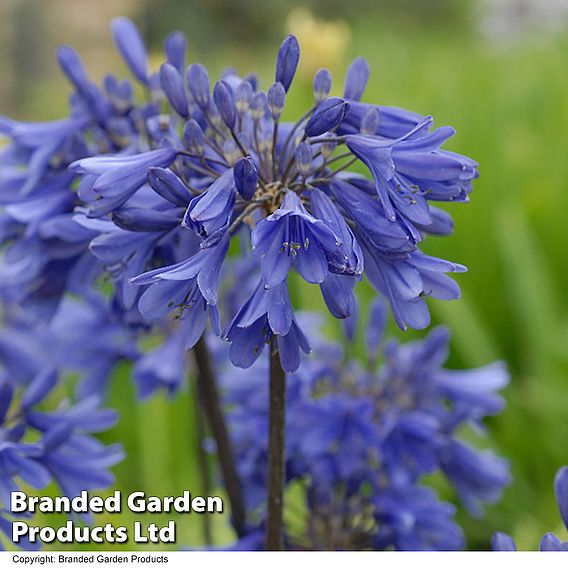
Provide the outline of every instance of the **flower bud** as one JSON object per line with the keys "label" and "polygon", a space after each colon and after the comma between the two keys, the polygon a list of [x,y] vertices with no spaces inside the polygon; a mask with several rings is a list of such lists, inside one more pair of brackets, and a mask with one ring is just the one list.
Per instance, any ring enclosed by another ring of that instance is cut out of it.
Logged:
{"label": "flower bud", "polygon": [[191,198],[188,189],[177,175],[169,169],[157,167],[151,167],[148,171],[148,183],[156,193],[169,202],[177,206],[186,207]]}
{"label": "flower bud", "polygon": [[57,57],[59,65],[65,75],[78,90],[84,90],[88,88],[89,84],[89,80],[82,62],[77,52],[73,48],[66,46],[62,46],[57,49]]}
{"label": "flower bud", "polygon": [[197,105],[204,111],[208,109],[210,98],[210,89],[208,72],[204,66],[200,64],[193,64],[188,67],[186,75],[189,89],[190,90]]}
{"label": "flower bud", "polygon": [[327,98],[331,89],[332,81],[332,77],[330,72],[326,69],[323,68],[318,70],[314,77],[313,84],[314,101],[316,105],[320,104],[324,100]]}
{"label": "flower bud", "polygon": [[235,91],[235,105],[238,112],[242,114],[248,110],[250,101],[253,95],[253,90],[252,86],[249,82],[245,80],[240,83],[237,87]]}
{"label": "flower bud", "polygon": [[274,120],[278,120],[281,114],[285,104],[286,91],[280,82],[275,83],[269,88],[267,96],[269,109]]}
{"label": "flower bud", "polygon": [[201,127],[196,120],[192,119],[185,123],[183,131],[184,141],[190,152],[198,156],[203,156],[205,151],[205,136]]}
{"label": "flower bud", "polygon": [[214,88],[213,95],[216,107],[223,121],[229,129],[233,129],[235,124],[236,114],[235,104],[232,91],[229,84],[222,80],[216,83]]}
{"label": "flower bud", "polygon": [[257,121],[264,117],[266,110],[267,103],[265,93],[262,92],[254,94],[252,98],[249,105],[250,109],[253,119]]}
{"label": "flower bud", "polygon": [[184,72],[185,66],[186,38],[182,31],[174,31],[167,36],[164,43],[164,48],[167,60],[171,64],[177,69],[180,74]]}
{"label": "flower bud", "polygon": [[178,209],[172,209],[165,211],[159,211],[141,207],[136,207],[125,206],[115,209],[112,213],[112,221],[119,227],[127,231],[140,232],[160,232],[169,230],[180,224],[182,217]]}
{"label": "flower bud", "polygon": [[299,172],[304,178],[308,176],[312,168],[313,154],[312,150],[311,145],[305,142],[302,142],[296,147],[295,152],[295,156],[297,167]]}
{"label": "flower bud", "polygon": [[239,193],[245,200],[250,201],[255,194],[259,177],[257,167],[250,157],[243,157],[237,161],[234,167],[234,177],[236,188]]}
{"label": "flower bud", "polygon": [[111,26],[113,39],[119,51],[130,70],[137,80],[144,84],[148,83],[148,55],[143,41],[139,31],[133,22],[129,19],[125,17],[117,17],[112,22]]}
{"label": "flower bud", "polygon": [[368,62],[362,57],[357,57],[351,64],[348,69],[346,75],[344,89],[344,98],[355,101],[359,101],[367,84],[370,72],[370,68]]}
{"label": "flower bud", "polygon": [[275,81],[282,84],[286,92],[287,92],[295,74],[298,65],[300,54],[300,49],[298,41],[294,35],[288,35],[282,43],[279,50],[277,59]]}
{"label": "flower bud", "polygon": [[182,78],[178,70],[171,63],[166,63],[161,66],[160,73],[161,86],[169,102],[179,115],[185,118],[189,117],[187,97],[186,99]]}
{"label": "flower bud", "polygon": [[318,136],[333,129],[339,125],[343,119],[349,106],[343,99],[336,97],[330,97],[323,102],[318,106],[309,120],[305,128],[305,132],[308,137]]}

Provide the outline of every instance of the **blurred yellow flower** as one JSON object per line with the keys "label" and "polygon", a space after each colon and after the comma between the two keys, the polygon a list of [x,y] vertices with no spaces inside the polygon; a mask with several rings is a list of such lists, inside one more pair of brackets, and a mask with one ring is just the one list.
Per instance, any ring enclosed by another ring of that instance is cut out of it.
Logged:
{"label": "blurred yellow flower", "polygon": [[351,39],[351,30],[348,24],[342,20],[326,21],[317,19],[308,8],[300,7],[292,10],[289,14],[286,21],[287,30],[298,38],[302,51],[302,55],[299,73],[310,78],[317,69],[321,67],[333,68],[339,66]]}

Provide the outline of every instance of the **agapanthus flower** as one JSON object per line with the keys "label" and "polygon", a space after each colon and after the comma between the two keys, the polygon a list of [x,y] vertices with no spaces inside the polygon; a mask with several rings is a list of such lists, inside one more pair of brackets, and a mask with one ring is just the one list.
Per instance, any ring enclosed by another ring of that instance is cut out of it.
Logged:
{"label": "agapanthus flower", "polygon": [[[63,68],[75,88],[72,120],[78,120],[78,139],[91,141],[86,133],[96,132],[96,144],[89,143],[66,171],[80,176],[78,195],[85,207],[74,216],[99,263],[110,271],[117,285],[117,297],[127,311],[136,304],[146,313],[149,301],[144,286],[152,287],[152,323],[169,312],[184,325],[189,348],[203,332],[209,313],[218,332],[224,329],[215,316],[217,277],[230,255],[224,253],[228,242],[238,238],[242,255],[253,254],[258,265],[255,299],[286,283],[291,271],[296,271],[307,283],[319,285],[328,309],[336,318],[349,318],[355,307],[354,286],[364,275],[388,301],[400,327],[424,328],[430,323],[425,298],[458,298],[459,288],[445,273],[464,271],[461,265],[428,257],[418,247],[426,234],[445,235],[453,230],[449,216],[432,205],[436,201],[466,201],[478,169],[472,160],[441,148],[454,131],[448,127],[432,129],[432,119],[403,110],[360,102],[370,72],[367,61],[358,57],[347,73],[343,97],[330,96],[332,77],[327,70],[319,70],[314,80],[314,102],[297,122],[286,122],[281,119],[300,57],[299,42],[291,35],[284,40],[277,56],[275,82],[262,92],[255,78],[226,71],[217,82],[211,82],[206,67],[193,63],[185,70],[185,41],[179,32],[166,39],[166,61],[158,72],[152,74],[139,32],[125,17],[113,22],[113,39],[135,79],[146,87],[150,100],[136,107],[129,84],[110,77],[101,90],[89,81],[77,55],[68,48],[59,53]],[[309,350],[306,339],[295,321],[275,329],[265,311],[225,326],[224,338],[238,341],[250,353],[235,355],[235,364],[249,364],[259,351],[259,338],[269,342],[274,334],[287,343],[289,366],[299,350]],[[204,253],[219,260],[204,291],[198,274],[178,267],[201,262]],[[359,161],[371,171],[372,181],[347,169]],[[170,105],[166,113],[159,114],[158,100]],[[251,328],[247,343],[237,331]],[[42,262],[37,273],[45,276]],[[150,269],[150,276],[138,276]],[[69,165],[71,154],[62,163]]]}
{"label": "agapanthus flower", "polygon": [[[554,479],[554,492],[563,523],[568,531],[568,466],[564,466],[558,470]],[[563,541],[551,532],[549,532],[542,536],[540,543],[540,551],[551,551],[555,552],[568,551],[568,541]],[[517,550],[516,543],[508,534],[501,532],[496,532],[493,536],[491,542],[492,549],[495,551],[504,551],[509,552]]]}
{"label": "agapanthus flower", "polygon": [[237,367],[248,368],[256,361],[262,352],[265,344],[270,342],[274,335],[277,339],[281,363],[284,371],[291,372],[297,369],[300,362],[300,350],[306,354],[310,352],[310,345],[296,319],[289,297],[286,282],[282,282],[273,288],[267,288],[259,284],[255,291],[234,318],[231,324],[225,332],[226,339],[231,342],[230,353],[231,360]]}
{"label": "agapanthus flower", "polygon": [[75,404],[65,401],[50,411],[38,408],[39,404],[43,405],[58,382],[57,371],[52,367],[44,366],[25,388],[20,387],[7,376],[0,379],[0,530],[4,532],[7,538],[11,539],[11,520],[14,516],[9,512],[10,492],[21,488],[22,484],[41,490],[54,480],[61,492],[69,497],[75,497],[83,490],[103,489],[111,485],[115,480],[109,468],[124,458],[120,444],[105,446],[91,434],[108,430],[117,420],[116,412],[100,407],[100,399],[95,396],[86,398]]}
{"label": "agapanthus flower", "polygon": [[[386,308],[379,301],[371,307],[366,334],[370,354],[365,365],[346,357],[343,348],[326,340],[317,331],[318,317],[301,315],[300,326],[311,329],[316,357],[307,360],[296,373],[287,376],[286,479],[288,484],[303,488],[305,499],[301,522],[292,522],[286,529],[285,542],[288,549],[346,550],[453,550],[463,548],[464,541],[461,529],[454,520],[455,506],[439,500],[435,492],[424,484],[424,475],[439,472],[455,490],[457,498],[475,516],[482,515],[482,505],[495,502],[510,479],[508,462],[488,451],[480,451],[462,439],[463,427],[470,425],[479,432],[483,417],[501,412],[504,403],[498,392],[508,383],[508,375],[502,363],[497,363],[478,369],[459,371],[442,368],[448,353],[448,332],[442,328],[435,329],[426,339],[401,345],[393,341],[382,343]],[[237,461],[252,527],[250,539],[241,541],[242,546],[262,546],[262,542],[252,537],[264,521],[267,458],[268,388],[265,379],[268,364],[263,358],[247,372],[238,373],[227,366],[222,352],[217,359],[222,375]],[[376,364],[380,352],[382,364]]]}
{"label": "agapanthus flower", "polygon": [[136,328],[125,325],[123,314],[100,295],[93,293],[83,300],[68,297],[64,299],[51,319],[42,326],[17,310],[7,310],[4,316],[3,328],[0,332],[0,378],[23,386],[28,385],[43,368],[58,368],[62,374],[78,374],[77,395],[82,398],[94,395],[101,396],[105,391],[110,377],[119,361],[136,359],[139,355]]}
{"label": "agapanthus flower", "polygon": [[[163,136],[159,122],[159,99],[164,95],[154,76],[143,76],[145,50],[135,26],[128,19],[120,18],[113,25],[113,36],[120,52],[137,79],[147,86],[148,99],[138,105],[134,100],[132,83],[107,74],[100,88],[90,80],[77,53],[67,45],[59,48],[57,55],[59,65],[73,87],[69,118],[41,123],[24,123],[5,118],[0,118],[0,134],[10,140],[0,154],[0,204],[2,208],[0,219],[0,243],[3,247],[0,269],[3,283],[2,296],[6,301],[18,302],[41,319],[52,316],[65,292],[83,294],[90,289],[102,270],[101,264],[88,250],[89,243],[99,233],[80,226],[74,220],[74,207],[87,201],[94,210],[113,211],[136,190],[137,173],[146,179],[146,166],[168,164],[171,148],[153,149]],[[83,158],[120,153],[127,166],[119,178],[108,172],[95,187],[94,176],[84,175],[77,188],[77,176],[67,166]],[[166,56],[179,60],[180,43],[178,35],[166,41]]]}
{"label": "agapanthus flower", "polygon": [[169,396],[175,395],[180,388],[187,373],[185,352],[183,346],[183,335],[178,332],[165,337],[162,343],[148,352],[143,354],[137,359],[132,372],[133,380],[136,386],[139,399],[144,400],[160,389],[164,389]]}

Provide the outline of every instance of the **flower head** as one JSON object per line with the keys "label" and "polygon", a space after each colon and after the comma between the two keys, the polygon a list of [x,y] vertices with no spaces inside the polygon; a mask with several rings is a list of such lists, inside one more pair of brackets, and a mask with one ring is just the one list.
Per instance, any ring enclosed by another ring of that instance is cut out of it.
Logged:
{"label": "flower head", "polygon": [[[218,279],[229,256],[250,253],[260,270],[259,288],[241,304],[243,314],[262,297],[285,291],[290,273],[296,271],[307,284],[318,284],[330,313],[345,320],[355,310],[354,285],[365,276],[388,302],[399,326],[421,328],[430,324],[426,298],[454,299],[460,295],[458,286],[445,274],[464,271],[461,265],[428,257],[418,248],[427,234],[446,235],[452,231],[451,218],[432,204],[437,201],[466,201],[478,168],[473,160],[442,149],[454,130],[448,127],[432,129],[433,119],[395,108],[361,103],[371,67],[362,57],[354,60],[346,75],[343,96],[330,96],[332,78],[328,71],[319,69],[314,79],[314,102],[296,122],[282,120],[300,57],[299,43],[292,34],[284,39],[277,56],[274,83],[263,92],[253,76],[242,77],[228,70],[215,82],[202,64],[185,65],[185,38],[177,32],[165,41],[165,60],[158,73],[151,72],[141,35],[127,18],[117,18],[112,25],[113,40],[135,80],[144,85],[147,99],[137,104],[131,83],[109,75],[100,87],[91,82],[76,52],[66,46],[58,52],[59,62],[74,88],[70,118],[42,125],[22,125],[6,119],[0,128],[13,142],[2,156],[10,171],[3,185],[8,200],[3,277],[12,284],[10,293],[22,302],[33,296],[50,297],[53,310],[64,292],[78,288],[77,274],[90,262],[88,287],[105,270],[114,278],[116,299],[126,314],[137,305],[150,324],[170,314],[184,326],[187,347],[192,346],[210,320],[216,330],[221,326],[217,313]],[[224,336],[230,341],[243,341],[241,330],[251,326],[250,345],[277,335],[283,347],[289,343],[291,360],[307,345],[295,318],[286,316],[291,331],[272,325],[269,309],[262,318],[242,317]],[[372,181],[348,170],[359,161],[369,169]],[[22,224],[37,229],[20,232]],[[71,190],[79,177],[78,192]]]}
{"label": "flower head", "polygon": [[[373,306],[366,336],[372,336],[373,348],[365,365],[345,357],[340,346],[329,343],[313,329],[315,356],[288,377],[286,461],[287,481],[303,488],[305,499],[305,531],[291,524],[286,535],[287,547],[293,549],[356,550],[455,550],[464,546],[463,533],[454,520],[455,507],[438,499],[435,492],[423,485],[424,475],[439,471],[454,488],[461,502],[474,516],[482,513],[482,505],[494,502],[510,480],[508,462],[489,452],[481,452],[462,441],[460,431],[468,424],[478,425],[483,417],[501,411],[502,401],[498,392],[509,380],[501,363],[467,371],[451,371],[442,367],[447,356],[448,332],[442,328],[436,329],[424,340],[400,345],[396,342],[380,343],[385,321],[384,307]],[[227,369],[222,375],[227,398],[238,465],[251,518],[263,518],[267,460],[268,387],[265,380],[267,363],[263,358],[243,376]],[[312,328],[318,318],[301,315],[300,326]],[[478,396],[471,397],[473,383],[480,383]],[[383,357],[380,365],[375,364],[379,350]],[[217,364],[224,371],[225,365],[221,355]]]}
{"label": "flower head", "polygon": [[[7,511],[11,491],[18,490],[23,483],[36,489],[42,489],[54,480],[62,493],[71,498],[79,495],[81,491],[106,488],[113,483],[114,477],[108,469],[123,458],[123,452],[119,444],[106,446],[93,437],[93,433],[104,431],[113,426],[116,421],[116,413],[108,409],[101,408],[99,397],[86,398],[73,405],[65,400],[58,409],[47,411],[38,407],[43,406],[57,383],[57,373],[54,368],[44,367],[25,388],[20,387],[4,377],[0,381],[0,529],[11,539],[10,521],[15,516]],[[24,542],[23,547],[32,547]]]}

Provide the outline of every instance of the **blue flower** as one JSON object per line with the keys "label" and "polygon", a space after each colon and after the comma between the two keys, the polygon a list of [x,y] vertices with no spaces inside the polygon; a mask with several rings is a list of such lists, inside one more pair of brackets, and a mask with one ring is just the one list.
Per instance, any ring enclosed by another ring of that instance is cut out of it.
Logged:
{"label": "blue flower", "polygon": [[[67,118],[59,120],[40,123],[26,123],[7,120],[0,132],[11,139],[18,152],[17,157],[19,164],[25,168],[25,177],[19,191],[21,195],[26,195],[38,187],[39,182],[48,174],[59,156],[63,156],[67,148],[80,133],[85,123],[82,118]],[[25,156],[25,161],[21,158]]]}
{"label": "blue flower", "polygon": [[291,84],[297,68],[300,56],[300,49],[298,41],[294,35],[288,35],[281,44],[278,54],[276,66],[276,72],[275,79],[277,83],[281,83],[287,92]]}
{"label": "blue flower", "polygon": [[113,20],[112,25],[113,38],[121,54],[132,73],[141,83],[146,84],[148,81],[148,56],[142,39],[138,30],[130,19],[123,17],[118,17]]}
{"label": "blue flower", "polygon": [[[0,180],[0,202],[6,206],[0,223],[5,233],[3,267],[6,299],[34,311],[40,320],[51,317],[66,290],[82,296],[100,274],[102,267],[88,251],[89,241],[98,233],[83,229],[73,223],[73,210],[81,198],[94,209],[110,205],[110,211],[121,201],[120,191],[112,198],[108,197],[95,205],[97,194],[93,189],[98,175],[87,175],[81,179],[77,194],[74,187],[77,178],[69,168],[70,164],[84,158],[109,154],[127,155],[153,149],[164,136],[162,130],[155,128],[159,107],[153,103],[135,104],[131,83],[107,74],[101,87],[91,81],[78,54],[71,47],[63,46],[57,52],[58,63],[74,89],[70,102],[70,117],[44,123],[20,123],[4,118],[0,120],[0,132],[10,140],[1,153],[2,173]],[[131,22],[120,18],[114,25],[115,38],[126,59],[140,77],[144,76],[144,53],[138,33]],[[24,257],[26,262],[15,260]]]}
{"label": "blue flower", "polygon": [[[130,85],[111,77],[100,91],[89,80],[78,56],[67,48],[60,52],[60,63],[77,91],[76,111],[86,129],[96,131],[98,155],[81,156],[70,169],[82,176],[79,192],[90,217],[110,217],[116,226],[140,235],[97,237],[91,248],[101,259],[101,240],[130,240],[130,254],[102,262],[116,275],[119,263],[127,263],[126,277],[115,278],[126,307],[132,306],[137,295],[123,283],[150,266],[174,264],[192,254],[182,248],[179,229],[191,228],[207,247],[215,246],[224,237],[250,240],[254,254],[259,256],[264,283],[271,288],[287,280],[290,270],[297,270],[308,283],[319,284],[326,304],[335,317],[348,319],[356,307],[353,292],[356,281],[367,275],[377,291],[387,297],[399,326],[424,327],[430,322],[425,297],[458,298],[459,290],[442,272],[463,270],[460,265],[429,259],[417,249],[426,233],[445,235],[453,230],[450,217],[430,204],[439,200],[465,201],[477,172],[475,162],[440,148],[454,130],[445,127],[429,132],[433,120],[396,108],[359,103],[369,75],[369,63],[358,57],[347,71],[343,97],[329,97],[331,75],[321,69],[314,80],[315,105],[293,124],[280,120],[299,60],[299,42],[291,35],[281,44],[276,63],[275,83],[264,93],[255,79],[226,72],[212,89],[207,69],[196,63],[186,69],[187,93],[182,80],[185,40],[181,34],[169,36],[165,43],[166,61],[158,75],[149,75],[146,50],[133,23],[121,17],[113,22],[113,37],[133,76],[147,86],[156,100],[165,98],[170,104],[169,114],[158,116],[159,108],[152,102],[135,106]],[[370,168],[375,183],[343,170],[358,159]],[[145,193],[146,181],[169,206],[158,200],[137,200]],[[171,235],[149,237],[149,232],[171,231]],[[182,219],[177,208],[187,209]],[[175,128],[181,118],[184,128]]]}
{"label": "blue flower", "polygon": [[[448,332],[442,328],[435,330],[424,340],[401,345],[392,341],[382,346],[386,308],[378,304],[371,311],[366,335],[372,335],[372,349],[364,366],[359,361],[347,358],[341,348],[320,337],[315,346],[315,355],[287,378],[286,477],[288,483],[302,485],[305,497],[306,530],[291,524],[284,535],[288,549],[343,550],[457,550],[464,546],[463,532],[454,519],[455,507],[438,499],[433,491],[423,485],[423,477],[436,471],[446,477],[467,509],[475,515],[481,514],[481,505],[494,502],[510,480],[507,461],[487,452],[480,452],[460,440],[459,428],[468,423],[479,425],[484,416],[497,412],[503,407],[497,391],[506,385],[508,377],[503,365],[495,364],[479,370],[451,371],[442,368],[448,354]],[[225,391],[238,466],[251,517],[263,519],[267,460],[268,384],[266,380],[267,360],[263,358],[244,375],[235,374],[221,353],[216,358]],[[282,302],[275,300],[263,304],[270,291],[259,287],[247,305],[245,312],[237,315],[233,325],[245,324],[248,339],[256,337],[255,350],[247,354],[247,365],[252,363],[271,330],[265,310],[277,309]],[[237,337],[228,351],[232,362],[246,352],[247,345]],[[298,320],[317,337],[317,318],[307,316]],[[258,331],[248,324],[263,313]],[[473,395],[475,376],[481,382],[478,396]],[[376,365],[380,350],[383,356],[382,365]],[[338,529],[330,532],[330,524]]]}
{"label": "blue flower", "polygon": [[502,488],[508,485],[511,480],[508,462],[490,452],[480,452],[463,443],[452,440],[448,440],[440,451],[440,467],[455,488],[460,498],[468,510],[475,516],[482,516],[482,504],[496,502],[500,497]]}
{"label": "blue flower", "polygon": [[63,300],[47,325],[38,326],[34,320],[29,321],[20,315],[5,314],[5,328],[0,335],[0,362],[3,368],[0,377],[22,385],[28,385],[44,367],[59,369],[62,373],[79,374],[80,380],[77,386],[77,395],[81,398],[93,395],[101,395],[106,389],[110,377],[118,362],[128,359],[135,359],[138,355],[136,344],[136,330],[126,327],[105,299],[98,295],[92,294],[84,300],[69,298]]}
{"label": "blue flower", "polygon": [[407,486],[374,500],[377,510],[375,514],[380,527],[377,537],[377,542],[381,549],[387,549],[391,547],[401,551],[450,550],[460,550],[464,544],[463,533],[453,520],[455,509],[451,504],[438,501],[433,491],[425,487],[417,487],[410,490]]}
{"label": "blue flower", "polygon": [[261,268],[264,281],[270,287],[274,287],[285,280],[291,267],[295,266],[304,279],[310,283],[323,283],[328,273],[329,258],[337,253],[341,242],[331,229],[323,221],[312,216],[307,212],[298,196],[294,193],[288,191],[280,208],[257,225],[251,234],[253,254],[261,256]]}
{"label": "blue flower", "polygon": [[204,238],[223,233],[227,230],[233,211],[236,195],[236,188],[233,170],[228,169],[209,187],[207,191],[192,199],[188,207],[183,220],[183,225],[192,229],[199,235]]}
{"label": "blue flower", "polygon": [[218,283],[221,266],[228,250],[229,240],[225,238],[215,245],[201,250],[187,259],[176,264],[153,270],[133,278],[130,283],[140,286],[150,284],[140,297],[139,308],[143,316],[150,320],[159,319],[171,311],[176,311],[186,349],[191,349],[203,334],[209,314],[215,332],[219,334],[219,318],[216,306],[218,298]]}
{"label": "blue flower", "polygon": [[496,532],[493,536],[491,542],[491,547],[493,551],[500,551],[513,552],[517,550],[516,545],[513,539],[508,535],[504,533],[500,532]]}
{"label": "blue flower", "polygon": [[105,215],[125,203],[146,181],[149,168],[167,166],[172,163],[176,156],[176,150],[168,147],[139,154],[120,156],[106,156],[87,158],[75,162],[69,167],[72,171],[85,175],[95,176],[92,188],[99,198],[90,208],[89,215],[97,217]]}
{"label": "blue flower", "polygon": [[133,379],[136,385],[139,400],[143,400],[151,396],[156,390],[163,388],[169,396],[175,395],[183,383],[186,372],[186,360],[184,356],[183,339],[181,333],[173,333],[156,348],[137,359],[133,371]]}
{"label": "blue flower", "polygon": [[[85,399],[72,406],[67,400],[55,411],[38,410],[39,405],[44,406],[58,380],[57,371],[52,367],[45,366],[25,388],[18,388],[6,379],[0,380],[0,501],[5,505],[10,502],[10,492],[19,489],[22,483],[37,489],[43,489],[53,480],[64,494],[70,497],[78,495],[82,489],[103,489],[112,484],[114,479],[109,469],[124,457],[119,444],[106,446],[93,437],[92,433],[108,430],[116,422],[116,413],[100,407],[100,400],[96,397]],[[11,531],[4,530],[11,514],[1,508],[0,513],[0,527],[10,538]]]}
{"label": "blue flower", "polygon": [[471,182],[477,175],[476,164],[469,159],[440,149],[441,145],[454,134],[454,129],[447,127],[438,129],[431,133],[426,132],[432,123],[431,117],[427,117],[413,129],[404,135],[394,140],[360,135],[347,135],[346,142],[348,147],[370,170],[373,176],[378,197],[389,220],[394,221],[398,212],[412,221],[425,225],[429,224],[427,200],[464,201],[471,190]]}
{"label": "blue flower", "polygon": [[297,322],[289,299],[287,283],[283,282],[267,289],[262,282],[239,311],[227,329],[223,334],[226,339],[231,342],[230,357],[233,364],[239,367],[248,368],[256,361],[262,352],[265,344],[269,343],[274,334],[277,338],[277,342],[281,364],[286,373],[296,371],[300,363],[300,352],[309,353],[310,349],[308,341]]}
{"label": "blue flower", "polygon": [[460,297],[460,290],[458,285],[444,273],[456,273],[465,272],[466,268],[461,265],[426,255],[417,251],[400,260],[392,260],[385,258],[378,250],[374,249],[362,232],[355,231],[364,252],[366,274],[374,288],[385,296],[389,303],[396,322],[403,330],[409,326],[415,329],[421,329],[427,327],[430,323],[430,315],[425,300],[429,296],[442,299],[456,299]]}
{"label": "blue flower", "polygon": [[344,95],[345,98],[353,101],[359,101],[362,96],[370,75],[370,67],[368,62],[362,57],[356,57],[350,65],[345,76]]}
{"label": "blue flower", "polygon": [[172,106],[180,116],[187,119],[189,117],[187,97],[184,90],[183,79],[178,69],[173,65],[169,63],[164,63],[160,69],[160,75],[162,88]]}

